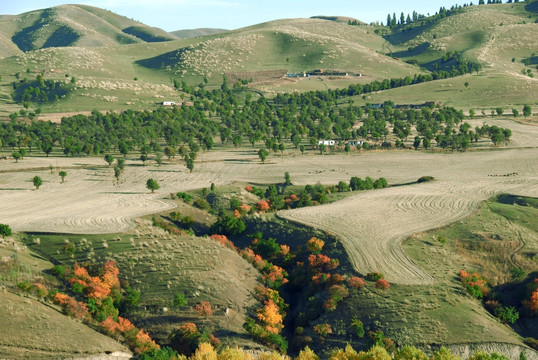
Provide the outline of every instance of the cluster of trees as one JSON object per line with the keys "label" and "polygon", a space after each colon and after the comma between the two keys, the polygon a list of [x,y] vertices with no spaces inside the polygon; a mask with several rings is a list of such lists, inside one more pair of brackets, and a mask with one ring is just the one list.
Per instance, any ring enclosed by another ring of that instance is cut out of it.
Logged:
{"label": "cluster of trees", "polygon": [[447,17],[453,15],[461,13],[463,9],[467,4],[462,5],[464,6],[457,6],[459,5],[452,6],[448,11],[445,7],[441,7],[440,10],[433,15],[428,17],[415,11],[411,14],[413,15],[407,14],[407,18],[403,12],[402,12],[397,20],[395,13],[387,15],[386,26],[393,30],[395,29],[399,30],[401,29],[406,30],[412,26],[410,25],[417,26],[415,25],[423,26]]}
{"label": "cluster of trees", "polygon": [[61,81],[46,80],[42,74],[38,74],[35,81],[30,81],[25,78],[17,82],[13,82],[14,95],[13,98],[17,103],[47,103],[56,101],[68,95],[73,90],[73,86],[76,81],[73,77],[70,83],[60,82]]}
{"label": "cluster of trees", "polygon": [[[387,346],[387,338],[379,331],[371,334],[370,339],[370,346],[369,350],[357,352],[351,345],[347,345],[344,349],[336,349],[331,352],[328,357],[329,360],[349,359],[358,360],[368,360],[372,359],[381,360],[388,360],[392,359],[403,360],[414,360],[418,359],[425,360],[433,359],[456,360],[460,357],[453,354],[447,348],[443,347],[433,353],[434,354],[430,357],[421,350],[412,346],[405,346],[398,348],[392,344],[392,346]],[[251,354],[238,348],[233,348],[227,347],[219,351],[209,341],[200,343],[200,344],[188,360],[200,360],[204,359],[225,360],[233,359],[238,360],[248,360],[252,359]],[[186,359],[170,348],[164,348],[159,350],[155,350],[140,355],[137,359],[144,360],[156,359],[165,360]],[[508,360],[508,357],[495,353],[490,354],[482,351],[479,351],[470,356],[468,360]],[[294,360],[320,360],[319,356],[307,346],[298,353]],[[289,360],[290,358],[286,355],[275,353],[270,354],[264,353],[259,356],[260,360]],[[316,324],[317,333],[325,337],[329,336],[333,332],[329,323]]]}

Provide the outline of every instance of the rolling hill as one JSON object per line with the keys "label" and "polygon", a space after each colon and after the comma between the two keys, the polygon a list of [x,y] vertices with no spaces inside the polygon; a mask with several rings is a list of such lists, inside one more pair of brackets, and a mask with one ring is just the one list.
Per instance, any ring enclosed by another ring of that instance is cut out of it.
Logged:
{"label": "rolling hill", "polygon": [[[0,17],[0,53],[3,79],[0,83],[0,98],[3,104],[1,117],[21,108],[11,100],[11,82],[19,80],[16,73],[32,78],[43,71],[45,77],[60,81],[73,76],[78,80],[76,90],[68,97],[56,103],[41,105],[43,112],[63,112],[98,109],[148,108],[163,100],[181,100],[181,95],[172,88],[170,78],[181,79],[192,86],[207,78],[209,88],[219,86],[225,73],[232,78],[253,78],[252,89],[268,96],[281,92],[321,90],[343,88],[355,83],[366,83],[387,78],[400,78],[433,71],[437,67],[449,71],[456,63],[454,58],[481,65],[483,70],[476,74],[379,92],[357,100],[364,103],[382,101],[393,98],[416,104],[425,100],[443,101],[460,107],[479,106],[487,108],[499,103],[490,93],[509,94],[506,105],[513,106],[536,102],[536,69],[525,66],[521,61],[531,58],[538,46],[536,36],[536,1],[528,3],[498,4],[463,7],[448,16],[438,18],[434,16],[400,28],[364,25],[348,25],[345,16],[326,16],[314,18],[278,20],[224,32],[219,29],[200,29],[167,33],[99,8],[77,5],[65,5],[18,15]],[[282,78],[284,68],[289,73],[305,74],[320,70],[341,75],[304,78]],[[458,87],[466,81],[471,85],[465,89]],[[449,60],[443,60],[449,52]]]}

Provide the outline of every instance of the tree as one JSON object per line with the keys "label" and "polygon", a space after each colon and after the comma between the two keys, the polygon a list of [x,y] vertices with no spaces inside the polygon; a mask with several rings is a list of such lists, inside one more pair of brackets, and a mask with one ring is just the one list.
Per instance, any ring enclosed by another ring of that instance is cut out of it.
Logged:
{"label": "tree", "polygon": [[0,224],[0,236],[10,236],[12,235],[12,231],[9,225],[4,224]]}
{"label": "tree", "polygon": [[421,141],[421,138],[419,136],[415,136],[413,146],[415,149],[416,151],[420,145]]}
{"label": "tree", "polygon": [[300,145],[300,150],[303,155],[306,149],[305,145]]}
{"label": "tree", "polygon": [[524,105],[523,109],[523,113],[524,117],[527,117],[532,115],[532,110],[530,106],[531,105]]}
{"label": "tree", "polygon": [[124,171],[123,170],[125,166],[125,160],[123,159],[119,159],[115,160],[117,161],[117,167],[118,167],[120,171]]}
{"label": "tree", "polygon": [[106,154],[104,157],[104,159],[108,164],[109,168],[110,167],[114,160],[114,157],[110,154]]}
{"label": "tree", "polygon": [[124,154],[124,157],[128,154],[130,149],[129,150],[129,145],[124,141],[123,141],[119,143],[118,148],[118,149],[123,156]]}
{"label": "tree", "polygon": [[320,155],[324,155],[322,154],[324,153],[326,149],[326,145],[322,143],[322,144],[319,145]]}
{"label": "tree", "polygon": [[519,111],[517,109],[513,108],[512,109],[512,113],[514,117],[518,117],[519,115]]}
{"label": "tree", "polygon": [[20,156],[21,154],[21,159],[23,159],[26,154],[26,149],[22,148],[19,150]]}
{"label": "tree", "polygon": [[12,156],[15,160],[17,163],[18,161],[18,160],[22,158],[21,154],[18,152],[14,152],[13,151]]}
{"label": "tree", "polygon": [[290,186],[288,185],[292,185],[290,176],[289,172],[285,172],[284,176],[285,180],[285,185]]}
{"label": "tree", "polygon": [[121,173],[121,170],[119,166],[115,166],[114,169],[114,175],[117,181],[119,181],[119,177]]}
{"label": "tree", "polygon": [[32,178],[33,184],[36,188],[36,190],[39,189],[39,188],[42,184],[42,179],[38,176],[34,176],[33,180]]}
{"label": "tree", "polygon": [[60,170],[59,175],[61,178],[62,179],[62,183],[64,182],[64,178],[67,176],[67,172],[63,171],[61,171]]}
{"label": "tree", "polygon": [[176,155],[174,154],[176,153],[174,148],[169,146],[166,146],[164,150],[164,155],[168,157],[168,161],[169,160]]}
{"label": "tree", "polygon": [[148,158],[147,154],[143,153],[140,156],[140,160],[142,161],[144,166],[145,166],[145,162],[149,159]]}
{"label": "tree", "polygon": [[146,183],[146,187],[153,193],[154,191],[159,189],[160,187],[160,186],[156,180],[151,178],[149,179],[148,179]]}
{"label": "tree", "polygon": [[498,116],[502,116],[504,112],[504,109],[500,107],[497,107],[496,110],[496,112]]}
{"label": "tree", "polygon": [[186,166],[189,170],[191,172],[193,171],[194,165],[194,159],[190,156],[188,156],[185,161],[186,161]]}
{"label": "tree", "polygon": [[430,139],[429,139],[426,137],[425,136],[422,140],[423,145],[425,149],[428,149],[429,148],[431,143]]}
{"label": "tree", "polygon": [[156,159],[155,159],[157,164],[160,166],[162,163],[162,157],[160,152],[157,152],[156,155]]}
{"label": "tree", "polygon": [[261,149],[258,151],[258,155],[260,159],[263,162],[261,163],[265,163],[265,159],[267,158],[268,154],[267,150],[263,149]]}
{"label": "tree", "polygon": [[474,109],[470,109],[469,112],[469,116],[470,114],[471,119],[473,119],[475,115],[475,111]]}

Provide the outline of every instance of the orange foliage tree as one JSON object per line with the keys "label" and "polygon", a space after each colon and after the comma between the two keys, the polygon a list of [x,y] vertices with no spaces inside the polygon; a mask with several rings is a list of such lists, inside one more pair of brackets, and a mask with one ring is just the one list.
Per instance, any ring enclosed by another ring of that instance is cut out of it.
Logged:
{"label": "orange foliage tree", "polygon": [[195,305],[194,310],[201,316],[210,316],[213,314],[212,305],[210,302],[206,301],[201,301],[201,302]]}
{"label": "orange foliage tree", "polygon": [[360,289],[366,285],[366,281],[359,277],[352,277],[348,280],[348,284],[350,288],[355,289]]}
{"label": "orange foliage tree", "polygon": [[307,246],[308,250],[313,254],[320,254],[321,250],[322,250],[325,243],[324,241],[318,238],[314,237],[312,237],[309,241],[308,239]]}
{"label": "orange foliage tree", "polygon": [[385,279],[380,279],[376,281],[375,286],[377,288],[384,289],[388,289],[390,287],[390,283]]}
{"label": "orange foliage tree", "polygon": [[257,318],[264,324],[265,329],[269,332],[274,334],[278,334],[282,329],[284,327],[282,323],[283,319],[278,306],[274,303],[272,299],[270,299],[265,302],[265,306],[261,309],[258,310]]}

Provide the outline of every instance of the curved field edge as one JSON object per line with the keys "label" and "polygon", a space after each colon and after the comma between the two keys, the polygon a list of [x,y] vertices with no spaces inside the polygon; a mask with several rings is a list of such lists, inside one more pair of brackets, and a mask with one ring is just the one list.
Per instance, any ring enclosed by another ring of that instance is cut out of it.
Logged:
{"label": "curved field edge", "polygon": [[284,211],[279,214],[284,218],[334,234],[342,243],[355,269],[363,275],[375,271],[383,272],[387,280],[394,283],[413,285],[432,283],[433,277],[417,266],[403,250],[402,243],[406,237],[416,233],[445,226],[465,218],[477,210],[482,202],[495,194],[512,190],[517,193],[531,195],[536,192],[536,178],[530,183],[526,181],[498,181],[487,179],[468,181],[462,179],[458,181],[437,181],[413,186],[397,187],[363,193],[332,204],[316,207]]}

